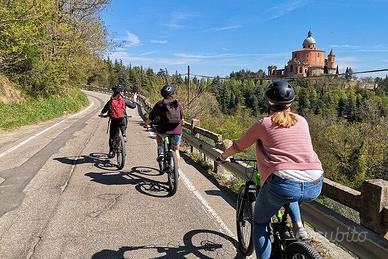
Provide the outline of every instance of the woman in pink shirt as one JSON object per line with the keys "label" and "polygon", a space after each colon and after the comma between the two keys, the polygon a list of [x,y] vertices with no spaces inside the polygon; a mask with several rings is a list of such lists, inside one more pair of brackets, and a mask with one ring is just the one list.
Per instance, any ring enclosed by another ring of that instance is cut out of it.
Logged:
{"label": "woman in pink shirt", "polygon": [[256,142],[256,154],[260,176],[261,187],[257,197],[254,215],[254,241],[257,258],[269,258],[271,254],[271,244],[266,228],[271,217],[285,204],[290,204],[290,213],[297,236],[303,239],[308,238],[307,233],[302,224],[298,201],[312,201],[318,197],[322,188],[322,177],[323,171],[321,163],[313,149],[307,121],[303,117],[292,112],[290,107],[296,97],[293,87],[285,81],[276,81],[268,86],[265,95],[269,108],[269,116],[258,121],[250,127],[246,133],[237,140],[233,142],[233,146],[226,150],[218,159],[224,161],[230,156],[247,148]]}

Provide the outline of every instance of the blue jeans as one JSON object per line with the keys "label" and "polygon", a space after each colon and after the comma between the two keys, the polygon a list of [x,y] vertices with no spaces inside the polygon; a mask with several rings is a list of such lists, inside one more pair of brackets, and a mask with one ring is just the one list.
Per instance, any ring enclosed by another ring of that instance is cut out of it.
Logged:
{"label": "blue jeans", "polygon": [[266,181],[263,187],[262,187],[257,195],[256,203],[254,211],[254,241],[257,258],[261,258],[265,259],[270,258],[271,252],[271,242],[266,227],[269,222],[271,217],[284,205],[289,203],[301,201],[312,201],[316,199],[321,192],[323,181],[322,177],[316,181],[310,182],[296,182],[288,180],[285,180],[275,175],[271,175]]}

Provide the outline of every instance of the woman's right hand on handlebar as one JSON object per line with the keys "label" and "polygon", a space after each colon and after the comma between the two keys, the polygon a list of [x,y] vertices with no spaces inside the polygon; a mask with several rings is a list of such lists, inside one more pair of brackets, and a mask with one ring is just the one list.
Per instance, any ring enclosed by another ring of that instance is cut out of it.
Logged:
{"label": "woman's right hand on handlebar", "polygon": [[232,161],[232,158],[225,158],[227,159],[223,158],[222,153],[220,156],[216,158],[216,162],[219,163],[227,163]]}

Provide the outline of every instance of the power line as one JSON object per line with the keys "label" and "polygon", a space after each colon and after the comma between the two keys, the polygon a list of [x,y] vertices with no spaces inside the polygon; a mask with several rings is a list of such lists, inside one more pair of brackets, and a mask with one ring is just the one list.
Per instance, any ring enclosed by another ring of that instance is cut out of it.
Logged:
{"label": "power line", "polygon": [[[370,70],[360,71],[349,73],[329,74],[315,75],[304,77],[295,77],[277,76],[279,77],[273,76],[256,77],[254,76],[246,76],[250,79],[264,80],[283,79],[288,80],[299,79],[320,78],[326,77],[347,76],[351,76],[357,74],[364,74],[369,73],[384,72],[388,71],[388,67],[383,69],[378,69]],[[190,73],[190,76],[198,77],[202,78],[215,79],[228,80],[233,79],[230,77],[226,77],[214,76],[206,75],[194,74]],[[186,76],[189,74],[185,73],[187,74],[178,74],[181,76]]]}

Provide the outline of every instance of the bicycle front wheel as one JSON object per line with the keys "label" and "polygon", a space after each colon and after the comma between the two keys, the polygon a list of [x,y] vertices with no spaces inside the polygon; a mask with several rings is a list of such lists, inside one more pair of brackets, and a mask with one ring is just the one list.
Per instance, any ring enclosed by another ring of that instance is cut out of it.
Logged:
{"label": "bicycle front wheel", "polygon": [[169,192],[170,196],[172,196],[176,193],[178,186],[179,167],[178,166],[177,156],[176,156],[175,152],[171,151],[169,151],[168,158],[168,178]]}
{"label": "bicycle front wheel", "polygon": [[124,139],[122,135],[120,133],[117,142],[117,166],[120,171],[123,167],[124,167],[125,163],[126,152]]}
{"label": "bicycle front wheel", "polygon": [[239,248],[241,252],[244,256],[250,256],[253,252],[253,214],[255,203],[250,201],[247,193],[246,192],[246,188],[244,184],[240,189],[238,196],[237,205],[236,215],[237,235],[239,244]]}
{"label": "bicycle front wheel", "polygon": [[321,259],[320,255],[317,251],[307,244],[303,242],[294,242],[287,246],[286,251],[286,259]]}

